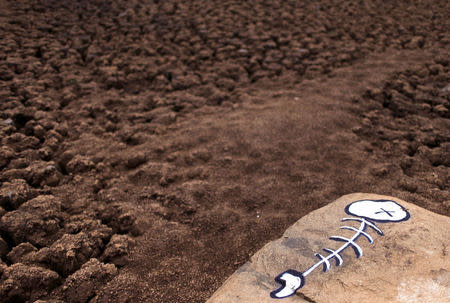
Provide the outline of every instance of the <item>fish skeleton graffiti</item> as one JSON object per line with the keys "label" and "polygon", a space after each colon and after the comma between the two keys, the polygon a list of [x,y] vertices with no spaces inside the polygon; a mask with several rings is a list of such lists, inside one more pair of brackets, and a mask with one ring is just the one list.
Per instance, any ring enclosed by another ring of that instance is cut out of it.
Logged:
{"label": "fish skeleton graffiti", "polygon": [[363,254],[362,248],[356,242],[361,236],[366,238],[371,245],[374,241],[372,237],[367,231],[372,230],[381,236],[384,235],[375,223],[399,222],[408,220],[410,216],[409,212],[397,203],[391,200],[360,200],[350,203],[345,209],[346,213],[356,217],[347,217],[342,219],[343,222],[350,221],[360,222],[359,228],[345,225],[340,228],[342,229],[354,231],[354,235],[350,238],[339,236],[331,236],[329,239],[334,241],[343,242],[342,246],[334,250],[327,248],[322,249],[328,254],[326,257],[319,253],[315,254],[319,261],[303,272],[301,272],[291,269],[285,271],[277,276],[274,280],[282,286],[271,292],[270,296],[275,299],[282,299],[294,295],[298,289],[302,288],[305,284],[305,278],[318,267],[323,266],[323,272],[327,272],[331,266],[330,261],[334,259],[337,267],[343,264],[343,258],[339,254],[349,247],[353,249],[357,258],[360,258]]}

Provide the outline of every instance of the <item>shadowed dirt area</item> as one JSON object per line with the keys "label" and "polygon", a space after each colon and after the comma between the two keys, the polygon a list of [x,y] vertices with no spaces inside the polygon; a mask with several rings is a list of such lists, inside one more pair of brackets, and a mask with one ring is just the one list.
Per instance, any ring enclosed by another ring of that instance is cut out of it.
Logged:
{"label": "shadowed dirt area", "polygon": [[268,241],[278,238],[288,226],[306,214],[349,192],[371,192],[395,196],[441,214],[450,215],[450,136],[449,5],[447,1],[266,1],[19,1],[0,1],[0,298],[5,302],[141,302],[204,302],[227,277]]}

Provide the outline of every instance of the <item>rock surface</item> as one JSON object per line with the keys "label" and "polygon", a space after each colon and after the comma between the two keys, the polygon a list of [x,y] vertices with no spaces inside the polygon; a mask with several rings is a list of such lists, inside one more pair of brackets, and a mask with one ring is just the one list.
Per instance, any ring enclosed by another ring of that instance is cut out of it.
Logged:
{"label": "rock surface", "polygon": [[276,302],[269,295],[271,291],[281,286],[274,281],[274,277],[288,269],[304,271],[317,262],[316,253],[321,253],[323,248],[337,249],[341,244],[327,239],[334,235],[351,237],[353,231],[339,230],[344,224],[339,220],[348,216],[344,210],[347,205],[354,201],[365,199],[387,199],[395,201],[407,209],[411,216],[409,220],[395,223],[377,223],[378,227],[384,232],[384,236],[380,236],[371,230],[367,229],[375,241],[372,245],[362,237],[357,240],[363,251],[363,256],[357,260],[352,249],[347,249],[342,253],[343,263],[340,267],[336,267],[333,259],[329,272],[323,273],[319,267],[306,277],[305,286],[297,291],[296,295],[283,299],[283,302],[315,302],[319,303],[370,302],[450,302],[450,265],[448,232],[450,228],[450,218],[433,213],[414,205],[395,198],[371,194],[362,194],[358,193],[344,196],[332,203],[307,215],[298,221],[285,232],[282,238],[269,243],[254,255],[250,261],[237,270],[206,303],[259,302]]}

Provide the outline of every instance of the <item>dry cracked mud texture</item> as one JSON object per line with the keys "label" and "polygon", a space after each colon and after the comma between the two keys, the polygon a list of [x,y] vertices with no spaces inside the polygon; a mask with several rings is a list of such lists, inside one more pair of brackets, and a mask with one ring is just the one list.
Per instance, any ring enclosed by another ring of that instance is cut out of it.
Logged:
{"label": "dry cracked mud texture", "polygon": [[5,302],[204,302],[233,271],[265,243],[280,236],[284,229],[302,216],[347,192],[366,191],[394,195],[439,213],[449,215],[449,18],[449,1],[299,1],[136,1],[0,1],[0,299]]}

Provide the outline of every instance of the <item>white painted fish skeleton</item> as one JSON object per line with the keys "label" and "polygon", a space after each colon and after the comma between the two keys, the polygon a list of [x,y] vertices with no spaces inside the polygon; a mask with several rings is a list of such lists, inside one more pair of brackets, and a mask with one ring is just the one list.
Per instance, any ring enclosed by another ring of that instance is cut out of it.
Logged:
{"label": "white painted fish skeleton", "polygon": [[358,259],[364,254],[361,248],[356,242],[360,236],[364,236],[372,245],[373,241],[372,236],[366,231],[368,227],[383,237],[383,232],[379,229],[373,221],[380,222],[380,223],[405,221],[409,219],[410,215],[401,205],[391,200],[361,200],[350,203],[345,209],[346,213],[357,217],[351,217],[343,218],[342,221],[355,221],[360,222],[359,228],[348,226],[342,226],[341,229],[351,230],[356,233],[350,238],[338,236],[333,236],[328,239],[345,243],[336,250],[326,248],[322,249],[329,254],[325,257],[317,252],[315,255],[320,260],[305,271],[301,272],[291,269],[285,271],[277,276],[274,280],[282,286],[271,292],[270,296],[275,299],[282,299],[294,295],[298,289],[302,288],[305,284],[305,278],[315,269],[323,264],[323,271],[327,272],[331,266],[330,260],[334,259],[336,266],[342,265],[343,260],[340,254],[348,247],[352,247]]}

